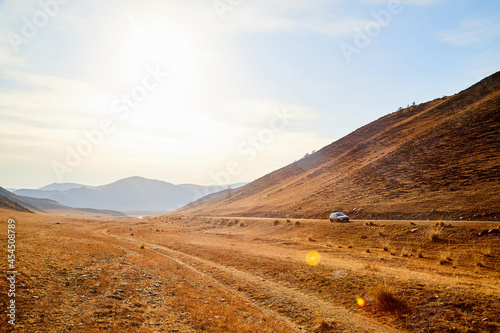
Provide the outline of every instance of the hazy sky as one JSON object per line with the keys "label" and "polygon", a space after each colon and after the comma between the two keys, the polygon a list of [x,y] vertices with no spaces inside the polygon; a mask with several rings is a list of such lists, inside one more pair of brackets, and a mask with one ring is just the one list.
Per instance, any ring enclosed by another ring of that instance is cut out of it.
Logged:
{"label": "hazy sky", "polygon": [[141,0],[2,0],[0,6],[0,187],[33,188],[56,182],[77,182],[92,185],[104,184],[129,176],[140,176],[178,183],[216,184],[250,181],[286,165],[374,120],[414,101],[418,103],[458,92],[500,69],[500,1],[414,0],[389,1],[373,0]]}

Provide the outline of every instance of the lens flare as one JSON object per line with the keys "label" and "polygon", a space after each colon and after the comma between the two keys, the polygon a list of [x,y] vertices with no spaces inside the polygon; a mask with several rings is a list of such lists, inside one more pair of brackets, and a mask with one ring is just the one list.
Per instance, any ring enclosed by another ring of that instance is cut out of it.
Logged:
{"label": "lens flare", "polygon": [[363,307],[365,306],[365,300],[360,297],[359,298],[358,296],[357,301],[358,306]]}
{"label": "lens flare", "polygon": [[306,258],[306,262],[311,266],[314,266],[319,264],[321,260],[321,256],[319,252],[315,251],[311,251],[307,254]]}

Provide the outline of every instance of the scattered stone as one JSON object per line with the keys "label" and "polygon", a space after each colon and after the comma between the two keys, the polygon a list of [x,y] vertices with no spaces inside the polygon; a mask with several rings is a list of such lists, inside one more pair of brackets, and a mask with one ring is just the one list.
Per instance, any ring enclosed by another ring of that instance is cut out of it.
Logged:
{"label": "scattered stone", "polygon": [[408,232],[412,233],[414,233],[419,229],[417,228],[413,228],[415,229],[412,229]]}

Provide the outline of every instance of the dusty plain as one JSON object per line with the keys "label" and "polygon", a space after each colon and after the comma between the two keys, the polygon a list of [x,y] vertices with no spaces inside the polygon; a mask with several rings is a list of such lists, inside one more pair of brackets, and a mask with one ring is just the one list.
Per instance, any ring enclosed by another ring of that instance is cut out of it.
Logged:
{"label": "dusty plain", "polygon": [[[5,277],[0,280],[1,332],[363,332],[500,332],[500,244],[499,223],[430,221],[353,221],[349,223],[332,223],[327,220],[314,220],[219,217],[157,216],[140,218],[92,219],[61,217],[0,210],[0,268],[4,277],[7,271],[7,222],[10,217],[16,221],[16,326],[7,324],[8,283]],[[310,251],[318,251],[319,255],[306,259]]]}

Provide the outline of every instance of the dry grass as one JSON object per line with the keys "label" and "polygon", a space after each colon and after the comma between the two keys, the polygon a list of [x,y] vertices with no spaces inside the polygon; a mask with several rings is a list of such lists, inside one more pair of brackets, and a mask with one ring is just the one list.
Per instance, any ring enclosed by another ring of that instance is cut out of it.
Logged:
{"label": "dry grass", "polygon": [[406,312],[407,308],[404,302],[394,295],[394,291],[386,285],[379,284],[373,289],[373,294],[378,310],[385,312],[395,313],[399,313]]}
{"label": "dry grass", "polygon": [[443,265],[452,261],[452,256],[450,252],[443,252],[439,254],[438,259],[438,263],[441,265]]}
{"label": "dry grass", "polygon": [[437,227],[429,230],[429,239],[434,242],[437,242],[441,240],[442,228],[443,227]]}
{"label": "dry grass", "polygon": [[[497,315],[500,310],[500,296],[490,287],[500,278],[498,235],[479,237],[470,228],[482,230],[496,226],[472,224],[454,226],[452,244],[429,242],[426,233],[408,233],[408,223],[385,222],[384,229],[386,236],[377,247],[371,234],[365,241],[358,237],[367,229],[363,224],[338,225],[304,222],[300,228],[281,228],[279,233],[273,232],[273,220],[243,220],[250,228],[227,229],[227,225],[234,217],[220,224],[221,218],[192,218],[186,228],[186,218],[164,224],[168,217],[153,217],[149,220],[64,220],[56,226],[53,218],[38,216],[31,221],[23,215],[23,237],[19,238],[21,272],[18,285],[25,284],[19,295],[19,331],[31,332],[42,331],[54,332],[71,331],[91,332],[108,331],[125,332],[295,332],[289,324],[308,332],[378,331],[348,326],[341,313],[333,323],[337,311],[342,311],[369,325],[375,323],[397,331],[420,332],[426,331],[446,332],[448,327],[455,327],[458,332],[470,331],[471,326],[478,332],[492,332],[500,328]],[[307,265],[304,254],[317,246],[323,261],[313,268]],[[367,295],[366,306],[356,306],[352,295]],[[447,265],[441,266],[436,263],[439,255],[450,253]],[[409,252],[412,256],[394,257],[389,254],[390,249],[395,253]],[[419,252],[434,260],[416,260],[415,255]],[[385,281],[385,285],[372,289],[375,281]],[[310,243],[308,237],[316,236],[318,243]],[[6,295],[0,293],[0,303],[5,304]],[[6,282],[0,280],[0,288],[5,290]],[[476,265],[476,260],[484,263],[485,268]],[[137,237],[129,237],[131,227]],[[6,237],[0,233],[0,241],[5,243]],[[387,245],[387,251],[381,251],[382,245]],[[365,254],[367,247],[374,254]]]}

